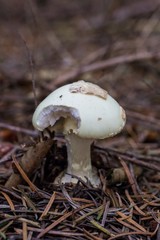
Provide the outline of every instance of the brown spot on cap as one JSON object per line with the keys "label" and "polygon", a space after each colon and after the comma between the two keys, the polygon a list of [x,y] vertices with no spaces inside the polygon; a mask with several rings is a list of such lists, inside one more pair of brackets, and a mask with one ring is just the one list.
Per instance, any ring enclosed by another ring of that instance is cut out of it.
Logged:
{"label": "brown spot on cap", "polygon": [[121,109],[120,110],[122,119],[125,121],[126,121],[126,117],[125,110],[121,107],[120,106]]}
{"label": "brown spot on cap", "polygon": [[84,80],[81,80],[72,84],[71,85],[69,89],[70,92],[73,93],[79,93],[91,95],[94,95],[104,99],[107,99],[107,95],[108,95],[107,91],[106,91],[100,87],[92,83],[83,81]]}

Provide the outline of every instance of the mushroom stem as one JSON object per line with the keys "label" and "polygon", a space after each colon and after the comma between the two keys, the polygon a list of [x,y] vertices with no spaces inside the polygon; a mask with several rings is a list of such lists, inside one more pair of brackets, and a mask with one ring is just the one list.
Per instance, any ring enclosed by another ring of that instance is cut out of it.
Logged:
{"label": "mushroom stem", "polygon": [[74,133],[65,135],[67,148],[68,160],[68,166],[66,172],[67,173],[72,174],[70,175],[66,174],[64,175],[62,179],[62,183],[71,182],[76,183],[77,179],[70,176],[73,175],[80,176],[86,183],[87,179],[91,182],[92,186],[98,186],[100,182],[100,181],[97,174],[97,170],[92,167],[91,162],[91,152],[90,148],[93,141],[93,139],[87,139],[81,138],[76,135]]}
{"label": "mushroom stem", "polygon": [[[79,176],[80,173],[82,173],[82,176],[89,176],[90,173],[92,169],[91,162],[90,146],[93,141],[94,140],[89,139],[85,139],[81,138],[74,134],[69,134],[65,136],[66,140],[67,148],[68,160],[68,164],[67,173],[73,174],[78,176]],[[77,174],[78,172],[78,175]]]}

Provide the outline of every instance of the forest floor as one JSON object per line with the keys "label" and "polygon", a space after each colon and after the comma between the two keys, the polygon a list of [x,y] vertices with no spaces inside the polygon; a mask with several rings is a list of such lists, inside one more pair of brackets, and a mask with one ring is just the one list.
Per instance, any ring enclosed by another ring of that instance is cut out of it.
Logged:
{"label": "forest floor", "polygon": [[[160,240],[160,113],[160,5],[158,0],[124,1],[98,1],[94,0],[78,1],[44,1],[21,1],[16,0],[12,2],[1,0],[0,19],[0,150],[0,239],[21,239],[25,240],[36,239],[54,239],[58,240],[73,239],[81,240],[85,239],[94,240],[112,239],[137,240]],[[113,138],[93,142],[92,151],[92,162],[97,167],[101,181],[101,186],[97,189],[79,179],[77,185],[54,185],[54,180],[58,173],[64,170],[67,164],[65,141],[63,136],[42,136],[32,127],[32,117],[37,103],[58,87],[81,79],[92,82],[107,90],[109,94],[115,98],[126,111],[127,122],[122,132]],[[23,166],[22,161],[27,162],[27,168]],[[35,165],[31,164],[34,158]]]}

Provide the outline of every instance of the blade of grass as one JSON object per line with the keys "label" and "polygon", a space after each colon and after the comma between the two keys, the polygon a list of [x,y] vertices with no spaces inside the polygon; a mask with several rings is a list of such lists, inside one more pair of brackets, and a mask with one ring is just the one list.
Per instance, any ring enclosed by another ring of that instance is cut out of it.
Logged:
{"label": "blade of grass", "polygon": [[16,210],[15,209],[14,205],[11,199],[8,195],[9,194],[4,193],[6,192],[1,191],[0,192],[4,197],[8,203],[12,211]]}
{"label": "blade of grass", "polygon": [[91,223],[97,228],[104,233],[109,236],[114,236],[114,234],[113,234],[108,230],[102,226],[97,222],[95,220],[91,220],[90,223]]}
{"label": "blade of grass", "polygon": [[43,230],[42,231],[37,237],[37,238],[41,238],[43,236],[60,223],[69,217],[73,214],[82,210],[83,209],[93,205],[92,203],[90,204],[88,204],[84,205],[77,209],[64,214],[63,216],[62,216],[47,227]]}
{"label": "blade of grass", "polygon": [[124,226],[135,231],[139,231],[136,227],[128,223],[124,222],[124,220],[116,218],[115,218],[117,221],[118,222]]}
{"label": "blade of grass", "polygon": [[44,210],[39,219],[40,220],[42,220],[48,213],[56,197],[56,192],[53,192],[53,193],[49,201]]}
{"label": "blade of grass", "polygon": [[127,216],[121,212],[117,212],[117,214],[123,218],[123,219],[127,221],[134,226],[143,232],[146,232],[146,229],[145,229],[140,225],[136,222],[130,217]]}
{"label": "blade of grass", "polygon": [[147,215],[138,207],[129,194],[128,190],[125,190],[126,197],[127,197],[130,203],[140,215],[145,216]]}
{"label": "blade of grass", "polygon": [[[65,231],[52,230],[48,232],[50,235],[58,236],[69,237],[73,236],[77,237],[76,236],[80,237],[84,237],[84,233],[75,233],[72,231],[73,232]],[[33,232],[40,233],[41,233],[42,229],[31,227],[28,226],[28,230]],[[19,229],[15,228],[19,231],[20,235],[22,233],[22,229]]]}
{"label": "blade of grass", "polygon": [[14,156],[13,158],[13,162],[18,171],[22,177],[28,184],[30,186],[31,190],[37,192],[37,188],[36,187],[30,180],[22,168]]}
{"label": "blade of grass", "polygon": [[40,234],[38,234],[37,239],[41,238],[42,237],[52,229],[60,223],[69,217],[73,214],[73,211],[71,211],[65,214],[61,217],[55,221],[47,227],[46,228],[42,230]]}
{"label": "blade of grass", "polygon": [[[39,223],[25,218],[24,217],[16,216],[15,218],[14,216],[14,220],[16,220],[23,223],[24,222],[25,222],[36,227],[39,227],[41,225]],[[13,219],[13,216],[8,214],[4,214],[4,217],[7,218],[12,218]]]}
{"label": "blade of grass", "polygon": [[25,221],[22,223],[23,235],[23,240],[27,240],[28,239],[27,234],[27,223]]}
{"label": "blade of grass", "polygon": [[[83,231],[88,239],[92,240],[101,240],[103,239],[95,236],[86,230],[84,228]],[[88,237],[89,237],[90,238],[88,238]]]}
{"label": "blade of grass", "polygon": [[146,233],[138,231],[134,231],[136,232],[125,232],[118,234],[115,236],[109,238],[108,240],[122,239],[122,237],[134,235],[133,236],[139,235],[137,236],[143,235],[141,236],[145,235],[143,236],[151,235],[149,234],[146,232]]}
{"label": "blade of grass", "polygon": [[80,222],[81,221],[85,218],[99,211],[103,208],[103,205],[99,206],[98,208],[94,209],[91,211],[76,219],[75,222],[76,223]]}

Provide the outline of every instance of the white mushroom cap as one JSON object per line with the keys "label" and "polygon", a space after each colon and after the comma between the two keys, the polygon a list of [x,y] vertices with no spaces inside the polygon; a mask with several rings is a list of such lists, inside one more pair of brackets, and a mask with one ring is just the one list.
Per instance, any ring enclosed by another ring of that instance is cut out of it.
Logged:
{"label": "white mushroom cap", "polygon": [[41,131],[50,126],[55,126],[56,131],[56,123],[60,119],[64,118],[63,125],[60,126],[64,134],[70,133],[74,133],[78,136],[82,138],[99,139],[103,139],[112,136],[116,135],[124,127],[125,123],[125,113],[123,109],[106,91],[94,84],[82,80],[77,82],[63,86],[59,88],[53,92],[41,102],[35,111],[33,118],[33,124],[35,128]]}

